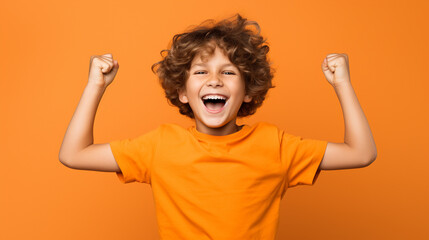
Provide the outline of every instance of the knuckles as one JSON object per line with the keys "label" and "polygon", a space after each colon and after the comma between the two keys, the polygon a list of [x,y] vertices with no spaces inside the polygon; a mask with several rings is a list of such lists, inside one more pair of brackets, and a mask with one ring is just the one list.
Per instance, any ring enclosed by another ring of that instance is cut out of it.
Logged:
{"label": "knuckles", "polygon": [[331,53],[333,54],[328,54],[326,57],[326,59],[330,60],[334,60],[335,58],[335,60],[340,62],[341,63],[345,64],[347,63],[349,58],[347,54],[345,53]]}
{"label": "knuckles", "polygon": [[[107,69],[109,71],[114,67],[114,63],[112,58],[112,54],[108,53],[110,54],[98,55],[92,55],[90,56],[90,60],[91,66],[94,62],[97,65]],[[107,60],[106,58],[107,56]]]}

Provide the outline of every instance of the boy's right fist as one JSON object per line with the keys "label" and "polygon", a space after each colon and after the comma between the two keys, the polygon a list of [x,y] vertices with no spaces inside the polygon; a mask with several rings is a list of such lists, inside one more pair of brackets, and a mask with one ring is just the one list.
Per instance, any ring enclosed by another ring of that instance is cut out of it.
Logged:
{"label": "boy's right fist", "polygon": [[90,61],[89,77],[88,84],[91,84],[101,88],[106,88],[112,82],[115,77],[119,67],[118,61],[113,60],[112,54],[108,54],[100,55],[95,55],[91,56]]}

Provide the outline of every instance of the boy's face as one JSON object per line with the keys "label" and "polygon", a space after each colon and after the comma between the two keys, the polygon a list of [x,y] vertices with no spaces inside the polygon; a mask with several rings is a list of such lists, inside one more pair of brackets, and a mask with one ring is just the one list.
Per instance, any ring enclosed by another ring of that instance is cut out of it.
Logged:
{"label": "boy's face", "polygon": [[226,135],[237,131],[236,120],[238,112],[243,102],[250,102],[251,98],[245,94],[245,83],[237,67],[229,61],[229,60],[217,46],[214,54],[203,61],[200,54],[196,55],[191,64],[188,78],[185,85],[185,89],[179,93],[179,100],[183,103],[189,103],[194,115],[196,123],[196,129],[200,132],[212,135]]}

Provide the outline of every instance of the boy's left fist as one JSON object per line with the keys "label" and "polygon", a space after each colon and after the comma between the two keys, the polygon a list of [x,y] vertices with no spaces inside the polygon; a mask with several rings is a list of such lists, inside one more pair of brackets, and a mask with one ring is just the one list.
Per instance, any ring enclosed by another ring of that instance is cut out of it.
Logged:
{"label": "boy's left fist", "polygon": [[335,54],[328,54],[324,60],[322,64],[322,70],[328,82],[334,87],[344,83],[349,83],[350,81],[349,67],[349,63],[347,54],[339,54],[333,53]]}

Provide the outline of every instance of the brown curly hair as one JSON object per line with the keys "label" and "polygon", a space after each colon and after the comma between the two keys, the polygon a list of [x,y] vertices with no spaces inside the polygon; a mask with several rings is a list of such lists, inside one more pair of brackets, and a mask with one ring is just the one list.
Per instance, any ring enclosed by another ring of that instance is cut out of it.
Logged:
{"label": "brown curly hair", "polygon": [[[243,117],[251,115],[255,113],[257,108],[261,106],[269,89],[274,88],[272,81],[274,71],[267,57],[269,50],[266,40],[260,34],[260,28],[257,22],[253,21],[249,21],[238,14],[231,19],[225,19],[216,23],[211,19],[204,21],[199,25],[188,31],[183,33],[174,35],[172,41],[170,50],[162,50],[160,53],[163,59],[151,66],[152,71],[157,74],[161,85],[165,91],[165,95],[170,103],[178,107],[180,113],[194,119],[193,111],[188,103],[184,104],[180,102],[178,92],[185,86],[186,80],[189,76],[189,71],[192,61],[197,54],[207,53],[210,57],[217,46],[222,50],[233,64],[236,65],[244,79],[246,95],[252,98],[251,102],[243,102],[237,114],[238,117]],[[257,33],[245,27],[252,25],[257,29]],[[163,56],[164,51],[168,54]],[[153,69],[158,66],[156,71]]]}

